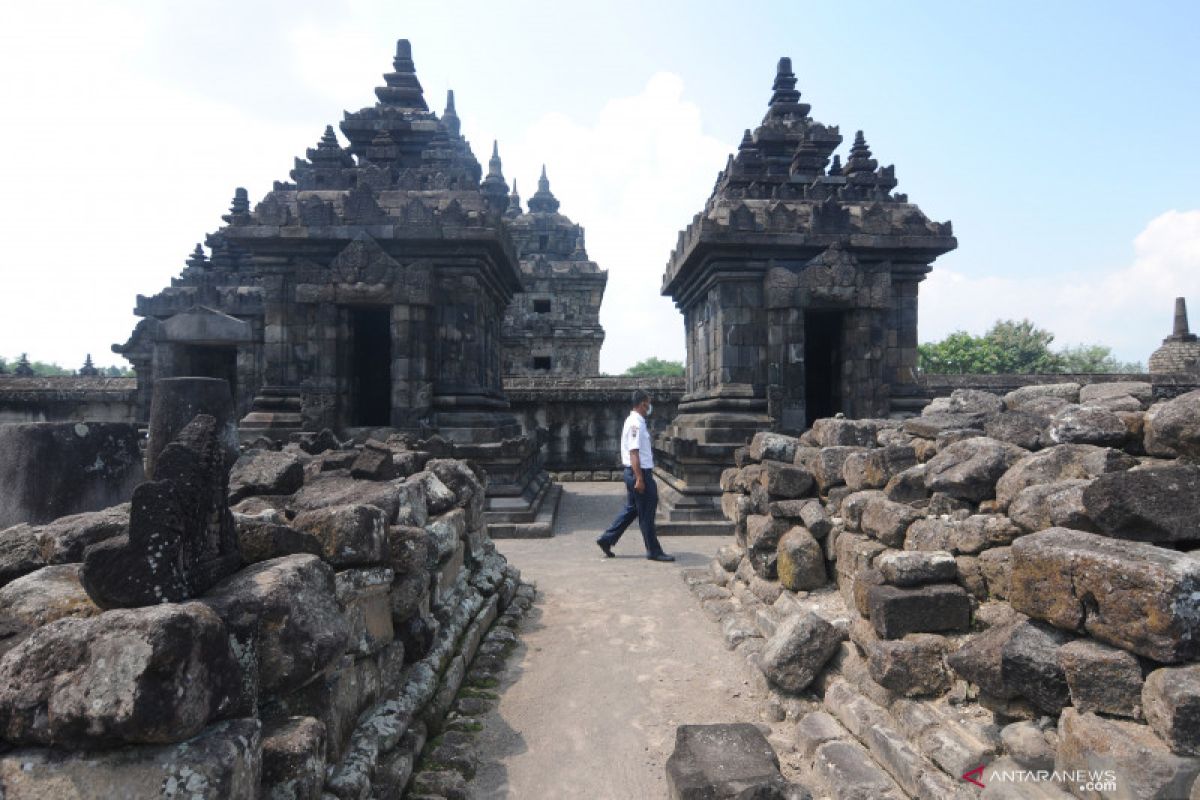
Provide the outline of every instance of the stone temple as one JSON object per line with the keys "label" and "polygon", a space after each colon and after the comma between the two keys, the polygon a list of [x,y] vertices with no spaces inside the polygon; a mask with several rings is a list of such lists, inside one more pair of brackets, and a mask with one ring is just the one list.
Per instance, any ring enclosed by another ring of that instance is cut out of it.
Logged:
{"label": "stone temple", "polygon": [[687,347],[687,389],[670,429],[658,441],[657,463],[673,494],[679,520],[720,517],[713,505],[722,466],[731,462],[733,450],[764,428],[799,434],[816,419],[842,412],[851,417],[886,416],[893,392],[916,383],[918,287],[937,257],[957,247],[950,223],[933,222],[896,187],[894,166],[880,167],[859,130],[844,165],[834,151],[844,140],[838,130],[809,118],[810,105],[801,103],[789,58],[779,61],[766,116],[754,131],[746,131],[735,156],[731,156],[704,208],[681,234],[666,267],[662,292],[673,299],[684,315]]}
{"label": "stone temple", "polygon": [[[490,492],[518,509],[527,507],[546,487],[535,438],[523,433],[502,392],[501,336],[504,311],[523,284],[518,255],[503,218],[510,196],[496,155],[486,177],[461,132],[451,91],[442,117],[428,109],[407,40],[401,40],[375,105],[346,115],[339,126],[348,143],[344,147],[331,125],[290,174],[252,208],[245,189],[238,189],[223,227],[207,237],[208,254],[198,245],[179,278],[157,295],[138,298],[135,313],[142,318],[128,342],[113,348],[134,363],[138,378],[138,419],[146,419],[155,381],[173,376],[208,376],[229,381],[244,435],[278,435],[329,428],[344,433],[389,429],[426,437],[436,434],[456,448],[455,455],[483,463],[491,476]],[[539,194],[529,228],[544,226],[539,211],[553,211]]]}
{"label": "stone temple", "polygon": [[599,313],[608,275],[589,259],[585,248],[583,228],[558,212],[559,202],[552,193],[543,167],[537,191],[529,200],[528,211],[523,213],[515,182],[505,216],[507,227],[517,248],[524,291],[514,297],[504,315],[503,328],[503,371],[506,376],[579,376],[598,375],[600,349],[604,340],[604,332],[599,322]]}

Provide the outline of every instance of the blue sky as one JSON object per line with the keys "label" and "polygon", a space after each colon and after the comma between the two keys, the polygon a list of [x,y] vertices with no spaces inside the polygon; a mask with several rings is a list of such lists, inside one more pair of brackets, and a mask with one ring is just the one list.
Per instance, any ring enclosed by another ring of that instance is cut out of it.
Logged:
{"label": "blue sky", "polygon": [[6,155],[0,257],[6,313],[0,316],[0,355],[19,352],[76,366],[90,350],[101,364],[117,360],[106,349],[131,330],[134,294],[155,292],[177,273],[193,243],[217,226],[237,185],[257,201],[342,111],[370,104],[398,37],[409,37],[429,104],[440,111],[446,87],[455,89],[464,132],[482,161],[498,137],[507,176],[529,197],[543,159],[564,212],[588,228],[588,251],[611,274],[602,320],[609,332],[601,368],[613,373],[646,356],[683,357],[682,322],[667,300],[657,297],[663,266],[680,227],[701,207],[727,154],[763,114],[777,57],[789,54],[814,118],[840,127],[848,142],[861,127],[881,164],[895,164],[900,187],[934,219],[953,220],[960,250],[939,260],[921,295],[921,339],[935,339],[958,327],[981,333],[996,317],[1030,317],[1066,343],[1108,343],[1126,360],[1143,360],[1169,330],[1173,297],[1186,295],[1200,320],[1200,161],[1192,151],[1200,124],[1200,62],[1195,43],[1200,3],[716,3],[389,3],[325,2],[49,3],[9,8],[0,38],[0,142]]}

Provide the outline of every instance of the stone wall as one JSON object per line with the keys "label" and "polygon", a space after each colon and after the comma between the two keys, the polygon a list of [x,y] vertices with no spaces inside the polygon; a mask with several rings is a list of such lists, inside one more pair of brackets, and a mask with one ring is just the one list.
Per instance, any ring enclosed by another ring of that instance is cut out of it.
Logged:
{"label": "stone wall", "polygon": [[527,378],[511,376],[505,378],[505,392],[526,433],[540,429],[547,432],[544,447],[545,467],[555,473],[621,469],[619,439],[622,426],[629,413],[631,393],[637,388],[645,388],[653,397],[654,410],[649,421],[652,435],[664,429],[675,415],[684,390],[684,378],[591,377],[587,378]]}
{"label": "stone wall", "polygon": [[[707,615],[721,622],[726,641],[757,665],[771,697],[766,713],[796,723],[788,754],[814,795],[954,798],[980,796],[964,774],[989,787],[982,797],[1195,797],[1200,769],[1200,731],[1191,710],[1200,705],[1200,481],[1200,390],[1162,401],[1149,382],[1033,384],[999,395],[959,388],[907,420],[820,419],[798,438],[761,432],[722,476],[723,505],[737,532],[708,569],[685,572]],[[1015,771],[1094,772],[1078,781],[1012,777]]]}
{"label": "stone wall", "polygon": [[85,420],[99,422],[135,422],[136,378],[107,378],[62,376],[34,378],[27,378],[4,375],[0,377],[0,423],[76,421]]}
{"label": "stone wall", "polygon": [[485,485],[467,464],[379,442],[345,448],[329,435],[304,437],[280,451],[252,448],[229,471],[213,418],[201,415],[162,451],[153,480],[136,487],[131,503],[42,525],[22,525],[0,532],[0,791],[2,797],[139,798],[327,798],[402,797],[427,741],[446,747],[446,718],[463,683],[486,685],[514,637],[488,631],[497,620],[512,626],[533,595],[488,539],[483,517]]}

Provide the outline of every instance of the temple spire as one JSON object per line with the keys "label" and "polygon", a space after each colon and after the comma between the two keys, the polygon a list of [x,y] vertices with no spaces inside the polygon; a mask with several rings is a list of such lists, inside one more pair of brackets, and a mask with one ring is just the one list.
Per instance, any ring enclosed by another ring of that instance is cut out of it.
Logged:
{"label": "temple spire", "polygon": [[560,204],[551,192],[545,166],[543,163],[541,175],[538,181],[538,190],[529,200],[528,205],[530,213],[554,213],[558,211]]}
{"label": "temple spire", "polygon": [[770,102],[771,107],[782,104],[797,104],[801,95],[795,88],[797,80],[792,69],[791,58],[783,57],[778,60],[776,76],[773,85],[773,93]]}
{"label": "temple spire", "polygon": [[832,158],[832,162],[828,170],[828,176],[841,176],[842,172],[842,167],[840,155],[834,154]]}
{"label": "temple spire", "polygon": [[1196,341],[1197,336],[1190,332],[1186,306],[1186,301],[1184,297],[1176,297],[1175,304],[1172,335],[1163,342],[1173,341],[1182,342]]}
{"label": "temple spire", "polygon": [[508,205],[508,187],[502,173],[502,165],[498,150],[498,142],[494,139],[492,156],[489,160],[489,167],[487,175],[482,182],[481,189],[490,210],[497,214],[504,213]]}
{"label": "temple spire", "polygon": [[13,374],[19,377],[33,377],[35,373],[29,361],[26,353],[21,353],[14,369]]}
{"label": "temple spire", "polygon": [[445,110],[442,119],[445,124],[447,129],[452,136],[459,136],[461,128],[461,122],[456,112],[455,103],[454,90],[450,88],[447,92],[447,97]]}
{"label": "temple spire", "polygon": [[242,187],[237,187],[231,205],[229,214],[223,215],[222,219],[226,222],[232,225],[242,225],[250,223],[250,207],[247,190]]}
{"label": "temple spire", "polygon": [[522,208],[520,198],[517,187],[517,182],[515,178],[509,198],[509,203],[505,213],[505,218],[513,218],[522,214]]}
{"label": "temple spire", "polygon": [[210,264],[201,244],[197,243],[193,251],[186,260],[187,267],[202,268],[206,267]]}
{"label": "temple spire", "polygon": [[855,139],[850,151],[849,157],[846,163],[845,174],[849,176],[865,172],[875,172],[879,162],[872,158],[872,153],[866,142],[863,131],[856,131]]}
{"label": "temple spire", "polygon": [[393,72],[384,75],[385,86],[376,88],[376,95],[382,105],[428,111],[428,107],[424,98],[422,86],[416,76],[415,65],[412,58],[411,43],[406,39],[397,40],[396,54],[393,61]]}
{"label": "temple spire", "polygon": [[78,371],[78,375],[82,377],[94,377],[99,375],[99,370],[95,367],[90,352],[86,356],[84,364]]}

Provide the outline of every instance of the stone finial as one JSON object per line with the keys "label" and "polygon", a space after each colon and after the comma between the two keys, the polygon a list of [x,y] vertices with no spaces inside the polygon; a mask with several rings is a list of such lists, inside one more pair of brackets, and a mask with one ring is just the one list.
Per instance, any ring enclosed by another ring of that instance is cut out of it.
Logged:
{"label": "stone finial", "polygon": [[340,159],[342,149],[332,125],[327,125],[322,136],[317,145],[317,150],[324,155],[336,153]]}
{"label": "stone finial", "polygon": [[498,142],[494,140],[493,145],[493,151],[489,163],[488,173],[482,181],[481,190],[489,207],[494,213],[503,214],[509,205],[508,187],[502,173],[502,164],[498,149]]}
{"label": "stone finial", "polygon": [[393,60],[393,72],[384,75],[385,86],[376,88],[376,95],[382,105],[428,111],[428,106],[423,96],[423,90],[415,72],[415,65],[412,59],[411,43],[406,39],[397,40],[396,54]]}
{"label": "stone finial", "polygon": [[195,248],[186,260],[187,267],[202,268],[209,266],[209,261],[201,244],[196,242]]}
{"label": "stone finial", "polygon": [[82,377],[95,377],[99,375],[99,370],[95,367],[90,352],[86,356],[84,364],[78,371],[78,375]]}
{"label": "stone finial", "polygon": [[1187,314],[1186,301],[1184,297],[1176,297],[1175,304],[1172,335],[1163,342],[1172,341],[1196,341],[1198,337],[1190,332]]}
{"label": "stone finial", "polygon": [[874,172],[879,163],[871,157],[872,153],[865,139],[863,131],[859,130],[856,134],[845,169],[845,174],[849,176],[866,172]]}
{"label": "stone finial", "polygon": [[828,170],[828,175],[836,177],[842,175],[842,167],[840,155],[836,154],[832,156],[832,162]]}
{"label": "stone finial", "polygon": [[782,56],[778,61],[776,74],[773,85],[773,94],[769,104],[773,106],[781,104],[794,104],[799,101],[801,93],[795,89],[797,80],[792,69],[791,58]]}
{"label": "stone finial", "polygon": [[545,166],[543,164],[541,175],[539,179],[537,192],[529,199],[528,205],[530,213],[557,213],[560,204],[551,192]]}
{"label": "stone finial", "polygon": [[743,136],[737,150],[741,151],[751,149],[754,147],[753,137],[750,129],[746,128],[744,132]]}
{"label": "stone finial", "polygon": [[515,178],[509,198],[509,202],[505,213],[505,217],[510,218],[514,218],[518,216],[522,213],[522,208],[520,198],[517,187],[517,182]]}
{"label": "stone finial", "polygon": [[229,214],[223,215],[222,219],[231,225],[244,225],[250,223],[250,207],[247,190],[242,187],[237,187],[231,205]]}
{"label": "stone finial", "polygon": [[574,249],[571,255],[572,260],[587,260],[584,229],[582,226],[577,226],[577,234],[575,238]]}
{"label": "stone finial", "polygon": [[33,377],[35,374],[26,353],[21,353],[15,366],[13,373],[19,377]]}
{"label": "stone finial", "polygon": [[461,129],[461,122],[456,112],[455,103],[454,90],[450,88],[447,92],[447,97],[446,104],[442,119],[448,132],[453,136],[459,136]]}

